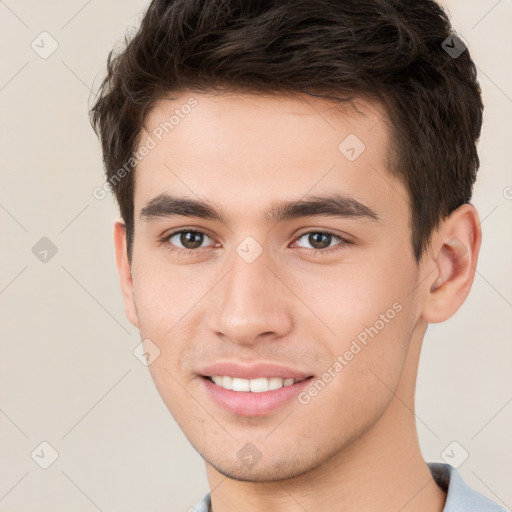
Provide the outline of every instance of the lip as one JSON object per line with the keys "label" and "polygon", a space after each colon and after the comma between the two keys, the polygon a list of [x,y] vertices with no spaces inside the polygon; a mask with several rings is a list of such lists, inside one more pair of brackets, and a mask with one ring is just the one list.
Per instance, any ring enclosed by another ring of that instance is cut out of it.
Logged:
{"label": "lip", "polygon": [[285,386],[279,389],[262,392],[239,392],[225,389],[217,385],[204,376],[200,376],[199,380],[202,387],[212,400],[215,403],[223,409],[233,414],[253,417],[266,415],[274,411],[285,404],[291,401],[305,388],[311,384],[313,377],[301,381],[289,386]]}
{"label": "lip", "polygon": [[244,364],[231,361],[221,361],[214,364],[199,369],[197,373],[203,377],[222,376],[229,376],[247,379],[252,379],[264,377],[268,378],[277,377],[284,379],[288,378],[303,379],[312,375],[286,366],[273,363],[261,362],[249,364]]}

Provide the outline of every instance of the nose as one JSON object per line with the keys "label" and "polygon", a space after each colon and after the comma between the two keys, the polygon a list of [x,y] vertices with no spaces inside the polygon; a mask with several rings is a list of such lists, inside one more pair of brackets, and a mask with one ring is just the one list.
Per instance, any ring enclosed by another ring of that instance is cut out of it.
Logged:
{"label": "nose", "polygon": [[241,345],[252,345],[264,338],[286,336],[291,330],[293,326],[292,307],[291,299],[293,295],[283,283],[281,279],[279,270],[267,266],[268,261],[262,256],[252,263],[248,263],[235,254],[232,260],[231,270],[215,289],[213,300],[214,306],[211,311],[208,326],[216,335]]}

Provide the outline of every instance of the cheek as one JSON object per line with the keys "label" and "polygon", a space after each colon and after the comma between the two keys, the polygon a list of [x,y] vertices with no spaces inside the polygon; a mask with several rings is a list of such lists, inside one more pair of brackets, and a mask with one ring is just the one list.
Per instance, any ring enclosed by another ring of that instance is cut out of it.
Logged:
{"label": "cheek", "polygon": [[384,321],[378,316],[361,313],[358,320],[348,318],[345,324],[337,324],[339,333],[334,342],[329,344],[330,360],[323,373],[318,376],[319,382],[308,390],[301,403],[309,403],[303,410],[313,416],[322,417],[327,410],[331,416],[329,431],[334,440],[337,435],[342,442],[344,436],[360,434],[373,424],[384,412],[390,403],[402,377],[406,360],[409,337],[410,313],[395,302],[395,308],[383,309]]}
{"label": "cheek", "polygon": [[402,371],[416,315],[412,292],[415,284],[415,265],[408,259],[384,255],[378,259],[362,266],[339,267],[320,279],[308,279],[302,289],[306,291],[302,298],[321,319],[325,326],[317,322],[324,333],[324,345],[330,354],[331,365],[341,357],[341,363],[337,365],[338,373],[332,367],[331,372],[341,376],[337,389],[347,400],[344,389],[357,394],[363,393],[368,394],[377,392],[384,401],[389,394],[380,379],[391,387],[397,386]]}
{"label": "cheek", "polygon": [[[398,309],[404,308],[410,300],[410,295],[415,283],[415,272],[410,263],[383,256],[375,260],[354,262],[324,268],[312,269],[299,275],[290,272],[286,278],[291,284],[292,289],[300,290],[301,302],[311,310],[307,311],[299,304],[299,310],[310,316],[313,312],[317,314],[319,328],[329,337],[345,340],[372,326],[378,321],[378,328],[384,320],[387,328],[390,320],[393,324]],[[382,321],[380,315],[385,315]]]}
{"label": "cheek", "polygon": [[201,291],[204,286],[194,276],[192,272],[184,272],[183,268],[173,268],[169,265],[163,265],[154,259],[146,262],[141,257],[134,265],[133,274],[134,296],[138,314],[141,334],[146,334],[150,332],[160,338],[182,318],[205,293]]}

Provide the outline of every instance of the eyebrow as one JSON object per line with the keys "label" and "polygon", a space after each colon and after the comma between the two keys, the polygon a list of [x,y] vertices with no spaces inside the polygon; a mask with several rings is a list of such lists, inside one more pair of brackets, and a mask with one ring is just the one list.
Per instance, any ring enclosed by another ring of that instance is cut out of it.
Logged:
{"label": "eyebrow", "polygon": [[[268,223],[277,223],[310,216],[324,216],[342,218],[366,219],[379,222],[380,218],[374,210],[353,198],[342,194],[333,194],[325,196],[310,196],[305,199],[286,202],[286,201],[274,203],[269,209],[264,212],[263,219]],[[222,222],[227,225],[227,218],[225,214],[206,201],[174,196],[164,193],[147,202],[140,212],[140,220],[145,221],[160,218],[168,218],[176,216],[194,217]]]}

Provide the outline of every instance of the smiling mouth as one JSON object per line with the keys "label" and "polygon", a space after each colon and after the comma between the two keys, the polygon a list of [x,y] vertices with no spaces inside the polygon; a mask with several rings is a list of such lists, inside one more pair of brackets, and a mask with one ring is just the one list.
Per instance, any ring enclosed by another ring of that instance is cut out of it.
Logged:
{"label": "smiling mouth", "polygon": [[239,392],[246,392],[259,393],[282,389],[280,388],[291,386],[299,382],[313,378],[313,376],[309,376],[305,378],[298,379],[290,378],[283,379],[278,377],[269,377],[271,378],[261,377],[252,379],[248,379],[228,376],[201,376],[204,378],[224,389]]}

